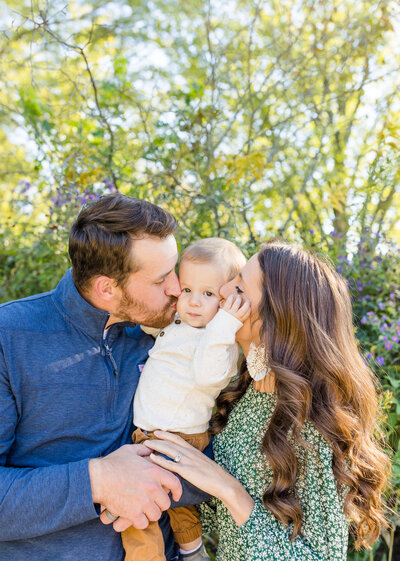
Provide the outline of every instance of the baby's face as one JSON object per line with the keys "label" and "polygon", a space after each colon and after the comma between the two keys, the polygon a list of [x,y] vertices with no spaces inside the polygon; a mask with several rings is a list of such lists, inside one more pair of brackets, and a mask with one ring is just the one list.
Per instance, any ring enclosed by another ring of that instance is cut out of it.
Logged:
{"label": "baby's face", "polygon": [[218,311],[220,299],[219,291],[221,286],[226,282],[226,276],[225,271],[218,270],[218,266],[214,264],[204,263],[194,263],[188,260],[184,260],[179,267],[179,278],[182,292],[178,299],[177,306],[177,311],[181,319],[186,323],[193,327],[205,327]]}

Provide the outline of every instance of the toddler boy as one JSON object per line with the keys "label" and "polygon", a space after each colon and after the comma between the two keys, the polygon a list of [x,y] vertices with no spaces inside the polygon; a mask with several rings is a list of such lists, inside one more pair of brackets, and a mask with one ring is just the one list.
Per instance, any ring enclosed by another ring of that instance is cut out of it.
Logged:
{"label": "toddler boy", "polygon": [[[219,289],[238,274],[247,261],[242,253],[232,242],[218,238],[206,238],[194,243],[183,252],[179,267],[179,277],[182,291],[177,303],[177,319],[159,333],[142,373],[134,400],[134,423],[138,428],[134,433],[132,439],[135,444],[153,437],[153,431],[159,429],[177,433],[196,448],[203,450],[209,442],[208,426],[216,398],[236,372],[238,352],[234,337],[251,311],[248,302],[242,303],[241,296],[231,297],[220,307]],[[207,559],[201,541],[202,529],[195,506],[175,508],[168,511],[175,538],[181,549],[181,555],[188,561]],[[132,527],[121,534],[126,554],[125,561],[165,561],[162,533],[156,522],[151,522],[145,530],[138,530]]]}

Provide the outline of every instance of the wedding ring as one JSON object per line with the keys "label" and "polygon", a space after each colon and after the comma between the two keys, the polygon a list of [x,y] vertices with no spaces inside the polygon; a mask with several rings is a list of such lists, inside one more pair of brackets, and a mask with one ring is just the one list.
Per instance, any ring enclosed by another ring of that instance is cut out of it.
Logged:
{"label": "wedding ring", "polygon": [[173,460],[174,462],[179,463],[183,455],[181,451],[180,450]]}
{"label": "wedding ring", "polygon": [[119,518],[119,516],[115,516],[106,509],[105,512],[105,514],[109,520],[113,522]]}

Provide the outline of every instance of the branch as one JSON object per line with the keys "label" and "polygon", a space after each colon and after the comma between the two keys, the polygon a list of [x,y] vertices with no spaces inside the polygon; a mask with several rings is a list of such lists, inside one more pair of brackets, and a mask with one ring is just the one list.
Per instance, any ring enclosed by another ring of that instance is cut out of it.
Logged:
{"label": "branch", "polygon": [[115,139],[113,130],[102,110],[98,94],[97,85],[87,57],[84,49],[90,42],[90,37],[86,44],[82,47],[69,43],[62,38],[49,28],[47,20],[42,17],[43,21],[38,23],[35,19],[31,19],[37,29],[42,29],[60,44],[67,48],[76,52],[82,57],[93,91],[95,104],[98,114],[100,120],[107,130],[110,139],[108,155],[108,169],[113,181],[115,187],[117,187],[117,179],[113,167],[113,163]]}

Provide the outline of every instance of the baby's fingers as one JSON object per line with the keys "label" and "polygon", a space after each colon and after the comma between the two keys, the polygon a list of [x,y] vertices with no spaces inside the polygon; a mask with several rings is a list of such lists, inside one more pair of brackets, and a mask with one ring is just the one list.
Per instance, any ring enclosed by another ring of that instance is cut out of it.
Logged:
{"label": "baby's fingers", "polygon": [[234,300],[235,296],[236,295],[232,294],[228,296],[222,306],[222,309],[226,310],[226,311],[230,309]]}
{"label": "baby's fingers", "polygon": [[239,309],[242,301],[240,295],[236,295],[232,294],[227,299],[224,305],[223,304],[223,309],[228,312],[231,313],[235,314]]}
{"label": "baby's fingers", "polygon": [[236,313],[240,308],[242,304],[242,299],[240,295],[237,295],[232,305],[231,312]]}

